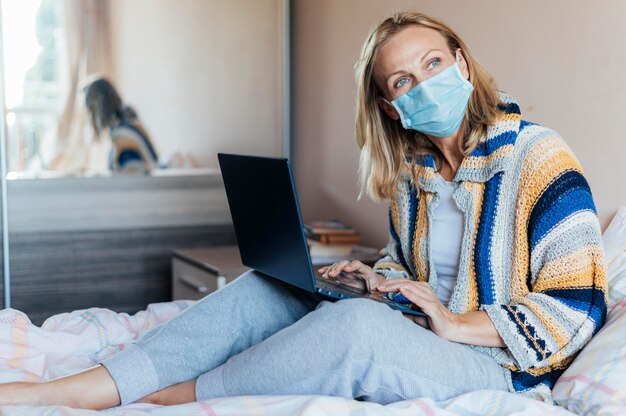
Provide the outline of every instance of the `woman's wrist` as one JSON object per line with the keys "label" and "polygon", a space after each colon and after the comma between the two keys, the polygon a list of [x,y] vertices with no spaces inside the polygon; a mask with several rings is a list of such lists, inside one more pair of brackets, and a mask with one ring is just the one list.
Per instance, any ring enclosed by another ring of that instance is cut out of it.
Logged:
{"label": "woman's wrist", "polygon": [[439,336],[451,342],[462,342],[460,340],[463,329],[462,315],[455,313],[443,308],[437,323],[433,329],[433,331]]}
{"label": "woman's wrist", "polygon": [[450,324],[449,327],[449,332],[447,337],[444,337],[448,340],[452,342],[466,343],[467,338],[469,333],[471,333],[471,325],[468,321],[466,314],[459,314],[448,311]]}
{"label": "woman's wrist", "polygon": [[505,348],[506,346],[496,330],[486,312],[482,311],[475,311],[462,314],[451,313],[451,331],[445,336],[441,335],[450,341],[454,342],[484,346]]}

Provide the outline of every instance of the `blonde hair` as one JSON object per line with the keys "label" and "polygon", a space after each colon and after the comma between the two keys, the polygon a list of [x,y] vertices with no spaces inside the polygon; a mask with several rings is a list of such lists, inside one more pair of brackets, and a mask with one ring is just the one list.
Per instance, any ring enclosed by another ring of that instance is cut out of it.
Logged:
{"label": "blonde hair", "polygon": [[[464,155],[471,154],[487,131],[487,127],[495,122],[499,102],[496,88],[491,77],[471,54],[468,47],[452,29],[440,21],[420,13],[403,12],[392,15],[377,26],[371,31],[362,49],[360,57],[355,66],[357,90],[355,130],[357,143],[361,150],[359,172],[361,189],[359,195],[359,199],[365,194],[376,201],[389,199],[393,196],[398,178],[406,157],[410,156],[413,161],[418,155],[429,154],[434,155],[438,167],[442,156],[440,152],[424,134],[414,131],[404,129],[399,120],[394,120],[383,112],[376,100],[383,95],[375,81],[373,69],[377,54],[382,45],[395,34],[408,27],[414,25],[434,29],[445,38],[452,54],[460,48],[468,66],[469,80],[474,87],[465,116],[460,128],[465,137],[462,150]],[[413,178],[418,174],[411,167]]]}

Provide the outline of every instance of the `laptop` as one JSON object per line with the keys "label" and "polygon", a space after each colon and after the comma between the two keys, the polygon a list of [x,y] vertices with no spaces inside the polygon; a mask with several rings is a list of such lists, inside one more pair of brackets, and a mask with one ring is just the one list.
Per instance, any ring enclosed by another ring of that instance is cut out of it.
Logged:
{"label": "laptop", "polygon": [[326,297],[336,299],[361,298],[369,298],[386,304],[392,308],[408,314],[425,316],[423,312],[412,308],[410,304],[396,302],[380,294],[371,294],[367,291],[343,284],[336,280],[323,279],[313,268],[305,235],[290,163],[287,158],[278,158],[218,153],[219,162],[242,262],[246,266],[271,277],[310,292],[318,293]]}

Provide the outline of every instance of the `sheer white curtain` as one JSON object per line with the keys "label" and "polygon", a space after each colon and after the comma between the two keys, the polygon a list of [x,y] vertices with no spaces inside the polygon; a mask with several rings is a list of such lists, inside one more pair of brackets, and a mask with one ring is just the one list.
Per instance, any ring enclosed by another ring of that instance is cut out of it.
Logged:
{"label": "sheer white curtain", "polygon": [[95,141],[84,101],[83,88],[90,78],[95,74],[113,79],[113,66],[111,48],[111,38],[109,0],[62,0],[62,21],[66,45],[68,78],[65,102],[56,131],[52,136],[43,152],[46,157],[48,169],[59,170],[72,174],[100,174],[108,172],[107,162],[110,142],[105,140]]}

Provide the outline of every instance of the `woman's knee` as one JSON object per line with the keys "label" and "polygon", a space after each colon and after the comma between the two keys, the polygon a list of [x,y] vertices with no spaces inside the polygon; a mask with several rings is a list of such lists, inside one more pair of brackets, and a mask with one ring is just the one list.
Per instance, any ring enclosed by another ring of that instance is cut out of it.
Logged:
{"label": "woman's knee", "polygon": [[372,332],[378,332],[388,318],[388,314],[395,312],[382,303],[367,299],[347,299],[338,301],[333,303],[325,302],[323,307],[318,308],[322,317],[338,337],[343,338],[346,342],[364,344],[366,339],[371,339]]}

